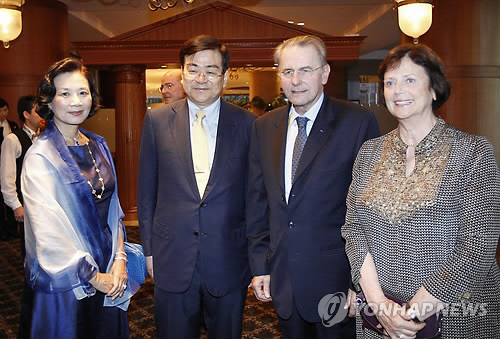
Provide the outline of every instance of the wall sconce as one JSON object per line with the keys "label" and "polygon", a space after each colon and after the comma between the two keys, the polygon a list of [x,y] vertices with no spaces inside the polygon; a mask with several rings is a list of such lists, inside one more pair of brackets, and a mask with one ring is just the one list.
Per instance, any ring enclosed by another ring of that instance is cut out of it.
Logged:
{"label": "wall sconce", "polygon": [[414,44],[418,43],[418,37],[419,37],[428,31],[432,23],[432,0],[394,0],[394,8],[398,10],[398,23],[400,28],[403,33],[414,38]]}
{"label": "wall sconce", "polygon": [[17,38],[20,34],[22,30],[22,23],[21,6],[24,4],[25,0],[0,0],[0,40],[2,40],[4,48],[9,48],[9,42]]}

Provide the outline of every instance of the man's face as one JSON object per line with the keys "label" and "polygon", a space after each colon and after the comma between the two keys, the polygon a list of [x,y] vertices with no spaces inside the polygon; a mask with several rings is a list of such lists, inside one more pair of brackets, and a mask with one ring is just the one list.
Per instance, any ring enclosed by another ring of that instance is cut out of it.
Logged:
{"label": "man's face", "polygon": [[7,117],[9,111],[8,106],[2,106],[4,107],[0,107],[0,122],[3,122]]}
{"label": "man's face", "polygon": [[223,88],[227,82],[227,72],[223,73],[222,56],[218,50],[203,50],[192,55],[186,56],[183,69],[183,84],[184,90],[189,99],[200,108],[204,108],[209,106],[219,98]]}
{"label": "man's face", "polygon": [[162,78],[160,90],[164,103],[167,104],[171,103],[177,100],[181,99],[185,96],[183,88],[181,82],[181,71],[175,72],[165,74]]}
{"label": "man's face", "polygon": [[312,46],[291,46],[285,48],[280,55],[279,68],[282,89],[289,101],[293,104],[295,109],[298,114],[303,114],[311,108],[321,96],[324,86],[327,83],[330,70],[329,64],[322,65],[321,59],[316,49]]}
{"label": "man's face", "polygon": [[38,128],[43,128],[45,124],[45,120],[42,119],[38,114],[37,109],[38,111],[38,106],[36,105],[35,104],[30,112],[24,111],[25,122],[33,131],[37,131]]}

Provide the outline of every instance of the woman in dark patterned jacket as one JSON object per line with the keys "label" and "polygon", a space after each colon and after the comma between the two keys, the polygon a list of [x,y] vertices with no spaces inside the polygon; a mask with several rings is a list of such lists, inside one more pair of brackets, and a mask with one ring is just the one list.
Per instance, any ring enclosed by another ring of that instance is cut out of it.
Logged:
{"label": "woman in dark patterned jacket", "polygon": [[[428,47],[420,45],[401,45],[392,50],[380,66],[379,75],[383,85],[385,103],[390,113],[398,119],[398,128],[381,137],[367,141],[360,150],[353,171],[353,179],[348,196],[346,222],[342,229],[351,266],[354,285],[363,292],[379,323],[378,331],[363,326],[359,315],[357,333],[359,338],[419,338],[418,332],[426,325],[419,322],[442,312],[442,338],[500,338],[500,269],[494,258],[500,232],[500,176],[492,147],[486,139],[457,130],[438,117],[435,112],[448,98],[450,89],[441,60]],[[401,307],[387,297],[394,297],[407,302]]]}

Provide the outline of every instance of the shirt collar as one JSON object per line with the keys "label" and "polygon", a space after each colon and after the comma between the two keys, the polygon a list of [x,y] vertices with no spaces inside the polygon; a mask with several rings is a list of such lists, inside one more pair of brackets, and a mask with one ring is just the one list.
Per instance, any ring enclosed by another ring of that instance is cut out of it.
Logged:
{"label": "shirt collar", "polygon": [[24,123],[22,128],[24,132],[25,131],[32,140],[34,135],[36,136],[37,132],[32,130],[25,124]]}
{"label": "shirt collar", "polygon": [[220,100],[221,102],[220,96],[216,101],[207,107],[201,109],[188,98],[187,100],[191,124],[192,123],[196,120],[196,113],[202,109],[205,114],[206,118],[206,122],[210,124],[218,121],[218,119],[220,108]]}
{"label": "shirt collar", "polygon": [[300,116],[305,117],[307,117],[311,123],[309,126],[312,126],[318,114],[324,99],[324,93],[322,93],[320,97],[314,105],[307,111],[302,115],[299,115],[295,110],[294,106],[292,105],[290,110],[289,117],[288,125],[292,124],[294,122],[295,118]]}

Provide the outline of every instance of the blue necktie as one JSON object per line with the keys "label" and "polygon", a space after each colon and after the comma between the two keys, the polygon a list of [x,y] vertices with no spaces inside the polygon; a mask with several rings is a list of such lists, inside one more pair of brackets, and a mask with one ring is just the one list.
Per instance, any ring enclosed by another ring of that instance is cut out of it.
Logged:
{"label": "blue necktie", "polygon": [[305,117],[297,117],[296,119],[298,127],[298,132],[297,136],[295,140],[292,159],[292,169],[291,174],[292,184],[294,181],[296,172],[303,149],[307,139],[307,135],[306,126],[309,119]]}

